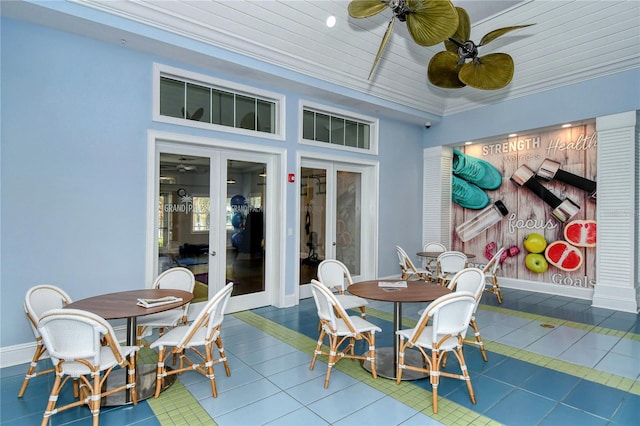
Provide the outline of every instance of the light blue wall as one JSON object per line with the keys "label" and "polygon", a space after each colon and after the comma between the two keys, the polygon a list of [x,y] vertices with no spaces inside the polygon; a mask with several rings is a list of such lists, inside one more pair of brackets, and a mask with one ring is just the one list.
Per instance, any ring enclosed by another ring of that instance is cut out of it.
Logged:
{"label": "light blue wall", "polygon": [[441,122],[433,125],[425,134],[425,146],[436,146],[457,144],[472,140],[504,135],[566,123],[640,109],[640,68],[566,86],[556,89],[444,117]]}
{"label": "light blue wall", "polygon": [[[143,53],[115,44],[109,44],[3,17],[1,29],[1,122],[1,198],[0,319],[2,323],[0,347],[32,342],[32,337],[22,309],[25,291],[33,285],[47,283],[61,286],[75,299],[112,291],[145,287],[146,172],[147,133],[149,129],[241,142],[287,148],[287,171],[295,171],[296,161],[299,93],[285,92],[287,107],[286,141],[273,141],[152,122],[152,63],[158,62],[274,91],[270,87]],[[411,248],[420,246],[421,209],[421,160],[423,129],[396,120],[381,118],[379,155],[362,157],[380,160],[380,258],[378,274],[384,276],[399,273],[393,245],[399,243]],[[287,227],[295,228],[295,185],[287,185]],[[286,262],[286,293],[293,294],[296,279],[292,262]],[[294,239],[287,237],[287,259],[298,259]],[[332,151],[305,146],[304,151]]]}

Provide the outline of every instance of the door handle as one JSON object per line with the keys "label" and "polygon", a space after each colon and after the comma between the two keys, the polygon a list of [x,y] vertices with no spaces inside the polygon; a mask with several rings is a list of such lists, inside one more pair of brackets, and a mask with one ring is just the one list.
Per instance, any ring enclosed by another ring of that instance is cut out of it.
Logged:
{"label": "door handle", "polygon": [[212,251],[208,254],[211,256],[216,256],[217,252],[216,254],[216,251]]}

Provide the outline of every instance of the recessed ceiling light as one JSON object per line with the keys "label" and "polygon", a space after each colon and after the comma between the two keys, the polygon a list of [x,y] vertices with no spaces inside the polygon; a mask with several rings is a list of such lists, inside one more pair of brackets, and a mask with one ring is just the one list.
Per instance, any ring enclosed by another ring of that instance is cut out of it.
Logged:
{"label": "recessed ceiling light", "polygon": [[508,137],[516,137],[517,135],[517,133],[511,133],[513,134],[509,134]]}
{"label": "recessed ceiling light", "polygon": [[331,28],[335,26],[336,22],[336,17],[332,15],[327,18],[326,23],[327,27]]}
{"label": "recessed ceiling light", "polygon": [[570,123],[566,123],[568,124],[564,124],[563,123],[562,128],[568,128],[572,127],[572,124]]}
{"label": "recessed ceiling light", "polygon": [[468,141],[463,144],[467,145],[470,145],[474,142],[470,141]]}

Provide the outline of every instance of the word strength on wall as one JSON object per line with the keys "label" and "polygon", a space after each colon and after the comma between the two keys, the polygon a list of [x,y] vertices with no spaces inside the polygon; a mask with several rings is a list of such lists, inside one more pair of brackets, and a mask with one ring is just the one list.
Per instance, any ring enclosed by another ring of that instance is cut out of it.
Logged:
{"label": "word strength on wall", "polygon": [[538,148],[541,146],[541,140],[539,136],[536,136],[531,138],[515,139],[515,140],[502,143],[484,145],[482,148],[482,156],[485,156],[497,154],[504,154],[512,152],[516,152],[525,151]]}

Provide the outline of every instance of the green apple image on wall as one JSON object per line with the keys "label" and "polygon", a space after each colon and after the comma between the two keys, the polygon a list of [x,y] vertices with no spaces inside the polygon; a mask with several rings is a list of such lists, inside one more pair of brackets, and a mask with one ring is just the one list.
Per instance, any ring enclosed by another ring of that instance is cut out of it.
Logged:
{"label": "green apple image on wall", "polygon": [[533,253],[543,253],[547,245],[547,241],[543,235],[536,233],[531,233],[525,237],[523,243],[524,247],[528,252]]}
{"label": "green apple image on wall", "polygon": [[543,255],[538,253],[529,253],[525,258],[525,264],[528,269],[533,272],[539,274],[543,273],[547,270],[549,265],[547,261]]}

